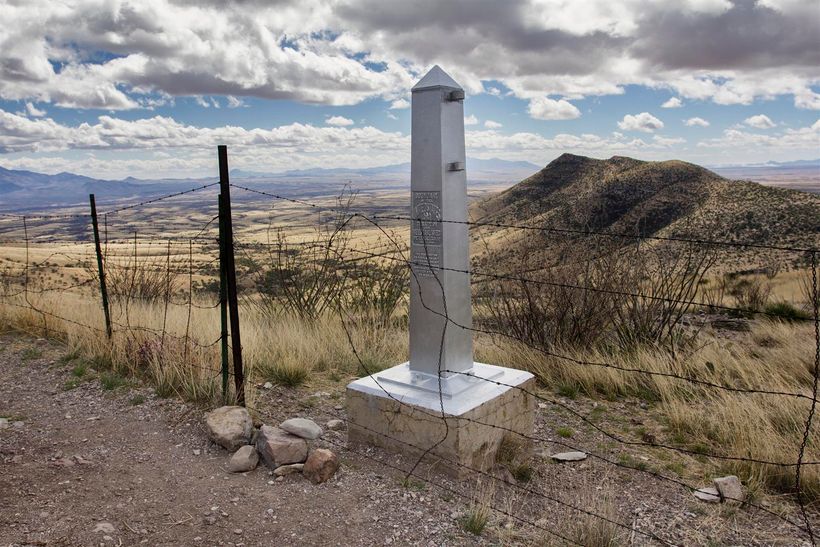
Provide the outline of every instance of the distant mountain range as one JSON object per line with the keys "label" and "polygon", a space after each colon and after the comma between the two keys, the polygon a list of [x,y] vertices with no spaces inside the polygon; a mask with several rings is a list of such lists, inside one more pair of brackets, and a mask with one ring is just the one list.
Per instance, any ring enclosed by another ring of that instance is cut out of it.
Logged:
{"label": "distant mountain range", "polygon": [[[278,173],[272,173],[258,172],[235,169],[231,171],[231,176],[241,178],[284,178],[305,177],[309,178],[322,177],[341,177],[362,178],[395,175],[410,175],[410,162],[367,168],[315,168],[299,170],[290,170]],[[467,158],[466,167],[468,178],[480,180],[495,179],[500,178],[505,180],[509,179],[514,180],[516,175],[522,172],[529,174],[541,168],[532,162],[520,161],[513,161],[498,159],[489,159]]]}
{"label": "distant mountain range", "polygon": [[[148,180],[131,177],[121,180],[97,179],[66,172],[53,175],[21,170],[11,170],[0,167],[0,210],[40,210],[87,204],[88,193],[98,194],[98,198],[107,201],[135,200],[179,191],[218,180],[216,176],[196,179],[158,179]],[[314,191],[306,186],[351,184],[355,187],[374,189],[407,186],[410,179],[410,163],[402,163],[377,167],[353,169],[349,168],[317,168],[271,173],[235,169],[230,172],[231,180],[251,180],[256,184],[266,185],[270,189],[286,188],[291,191]],[[540,167],[528,162],[497,159],[483,159],[467,158],[468,182],[473,184],[507,182],[513,183],[537,171]]]}
{"label": "distant mountain range", "polygon": [[747,168],[751,169],[756,168],[768,168],[772,167],[787,168],[794,167],[798,168],[809,167],[815,167],[820,168],[820,158],[816,159],[806,160],[797,160],[784,162],[770,161],[763,163],[738,164],[717,165],[711,168],[716,170],[732,168]]}

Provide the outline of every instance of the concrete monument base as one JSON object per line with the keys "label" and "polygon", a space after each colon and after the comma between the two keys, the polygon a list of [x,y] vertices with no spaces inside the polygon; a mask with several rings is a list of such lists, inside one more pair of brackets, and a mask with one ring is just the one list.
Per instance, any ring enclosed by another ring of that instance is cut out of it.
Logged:
{"label": "concrete monument base", "polygon": [[464,373],[439,376],[412,371],[406,363],[355,381],[347,385],[348,439],[350,443],[375,445],[392,452],[417,457],[440,442],[427,456],[427,461],[435,464],[437,469],[450,476],[463,477],[471,473],[470,468],[487,471],[495,464],[496,452],[506,434],[519,442],[527,440],[511,432],[530,436],[534,430],[535,399],[517,387],[531,390],[535,382],[533,375],[523,371],[478,363]]}

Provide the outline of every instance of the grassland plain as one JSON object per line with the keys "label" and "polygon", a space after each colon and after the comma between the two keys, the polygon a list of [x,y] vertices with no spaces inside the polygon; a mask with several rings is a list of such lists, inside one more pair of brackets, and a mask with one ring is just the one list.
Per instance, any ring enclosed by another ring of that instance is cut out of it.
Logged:
{"label": "grassland plain", "polygon": [[[603,496],[572,490],[572,495],[657,530],[666,510],[674,505],[696,515],[680,521],[700,529],[697,544],[726,524],[736,527],[724,538],[728,543],[788,544],[794,537],[749,505],[738,511],[711,511],[695,503],[687,490],[646,477],[648,471],[702,487],[714,476],[735,472],[745,482],[754,505],[796,519],[793,467],[722,458],[729,456],[794,464],[810,404],[809,399],[725,391],[657,374],[670,374],[745,390],[753,389],[811,395],[814,348],[809,277],[804,256],[791,261],[757,252],[668,267],[675,251],[647,246],[618,252],[570,254],[566,249],[586,247],[590,239],[548,244],[534,237],[518,250],[548,247],[551,254],[528,254],[560,265],[532,278],[550,284],[562,276],[582,285],[604,282],[664,296],[665,282],[688,279],[684,298],[701,303],[657,308],[644,298],[592,300],[581,290],[519,292],[530,284],[503,285],[508,281],[474,277],[477,360],[531,370],[538,376],[546,421],[539,424],[537,448],[544,454],[569,445],[615,463],[609,480]],[[266,390],[248,389],[249,407],[311,413],[310,393],[340,393],[349,380],[407,360],[406,275],[398,275],[391,265],[405,266],[402,253],[409,234],[401,221],[387,221],[384,230],[360,219],[337,232],[338,219],[289,204],[265,211],[249,202],[240,208],[237,253],[240,281],[243,346],[248,386],[274,383],[275,401]],[[29,239],[28,246],[8,237],[2,248],[3,297],[0,301],[0,323],[6,328],[64,340],[75,368],[97,368],[103,385],[117,386],[119,378],[137,378],[153,386],[160,397],[176,395],[207,407],[221,402],[219,325],[213,243],[162,241],[186,225],[182,238],[197,235],[212,218],[205,212],[190,213],[185,222],[166,226],[155,219],[176,211],[158,209],[138,215],[136,244],[127,238],[127,227],[111,226],[107,263],[112,284],[113,339],[105,339],[90,244]],[[540,510],[531,497],[518,498],[505,488],[488,493],[477,491],[464,527],[494,538],[506,533],[496,520],[484,531],[485,506],[526,504],[532,517]],[[517,271],[520,265],[504,258],[506,249],[480,228],[473,233],[475,271]],[[538,458],[516,464],[514,475],[541,489],[553,489],[569,479]],[[813,520],[820,495],[820,469],[803,466],[803,490]],[[642,501],[629,491],[639,475],[654,501],[649,515],[622,513]],[[796,226],[785,241],[768,229],[759,241],[811,244],[812,226]],[[578,538],[621,536],[616,532],[578,519]],[[396,195],[368,211],[390,217],[403,212]],[[820,461],[815,425],[804,459]],[[672,312],[676,320],[667,331],[647,328]],[[636,251],[654,256],[636,270]],[[644,372],[627,372],[594,364],[607,363]],[[530,534],[514,527],[511,536],[522,541]],[[77,375],[63,385],[69,392],[80,384]],[[330,206],[339,202],[330,196],[315,199]],[[498,301],[514,312],[499,314]],[[376,247],[388,248],[385,256],[372,251]],[[739,308],[730,314],[718,306]]]}

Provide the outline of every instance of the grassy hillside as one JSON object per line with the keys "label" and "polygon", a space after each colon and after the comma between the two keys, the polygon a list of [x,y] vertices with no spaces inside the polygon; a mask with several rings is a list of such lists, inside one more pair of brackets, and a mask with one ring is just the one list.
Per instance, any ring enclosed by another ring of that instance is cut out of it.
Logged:
{"label": "grassy hillside", "polygon": [[[545,227],[614,232],[645,236],[679,236],[715,240],[759,243],[785,246],[816,247],[820,238],[820,196],[792,190],[768,187],[752,182],[728,180],[700,166],[680,161],[649,162],[616,156],[604,161],[565,153],[537,173],[505,191],[473,204],[470,217],[481,222],[519,224]],[[541,253],[546,245],[554,243],[556,239],[567,240],[568,236],[554,234],[522,237],[519,232],[494,230],[489,246],[503,239],[505,249],[511,254]]]}

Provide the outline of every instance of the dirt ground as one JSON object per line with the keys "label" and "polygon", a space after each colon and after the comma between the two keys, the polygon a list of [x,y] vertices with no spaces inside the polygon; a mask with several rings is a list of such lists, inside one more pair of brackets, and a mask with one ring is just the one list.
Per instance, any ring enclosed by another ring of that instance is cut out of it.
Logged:
{"label": "dirt ground", "polygon": [[[203,409],[172,398],[158,398],[151,388],[131,382],[100,381],[100,373],[79,370],[60,345],[16,335],[1,335],[0,340],[0,416],[9,422],[0,431],[0,545],[235,545],[564,545],[545,529],[571,536],[586,516],[565,506],[574,503],[628,524],[629,530],[616,530],[624,545],[662,545],[651,534],[671,545],[809,545],[792,525],[758,510],[706,504],[695,500],[689,490],[656,480],[648,474],[611,466],[594,458],[574,464],[553,465],[545,454],[562,448],[548,443],[536,448],[532,481],[524,488],[495,487],[489,494],[497,508],[480,537],[466,531],[463,524],[470,502],[458,494],[480,497],[487,490],[476,480],[456,482],[433,477],[443,488],[420,481],[403,482],[404,475],[392,467],[407,468],[406,460],[371,449],[346,450],[344,431],[327,431],[318,445],[335,450],[343,465],[329,482],[315,486],[297,474],[276,480],[264,465],[246,474],[227,473],[228,452],[208,441],[201,423]],[[305,415],[321,424],[343,412],[342,391],[310,393],[274,388],[261,395],[255,404],[282,418]],[[651,410],[635,402],[613,403],[609,413],[652,430]],[[572,441],[624,462],[624,455],[593,432],[579,427]],[[570,418],[540,405],[536,435],[549,436]],[[798,517],[793,507],[763,499],[759,503],[794,520]],[[593,401],[566,401],[581,411],[592,411]],[[654,454],[627,453],[633,461],[650,461]],[[527,488],[543,492],[558,503],[526,493]],[[599,503],[611,494],[609,507]]]}

